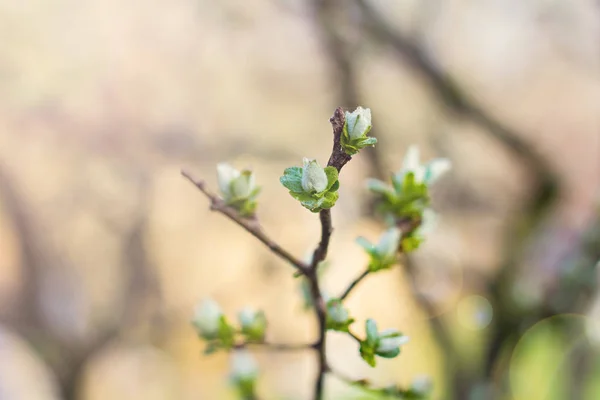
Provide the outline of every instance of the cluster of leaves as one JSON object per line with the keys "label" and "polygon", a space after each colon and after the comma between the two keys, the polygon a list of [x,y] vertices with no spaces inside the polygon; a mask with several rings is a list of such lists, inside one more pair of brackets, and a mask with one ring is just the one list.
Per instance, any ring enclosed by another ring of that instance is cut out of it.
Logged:
{"label": "cluster of leaves", "polygon": [[247,343],[255,342],[259,343],[264,340],[267,324],[266,317],[262,311],[256,311],[246,307],[238,313],[239,327],[235,327],[222,312],[220,307],[213,299],[205,299],[202,303],[198,305],[192,322],[200,338],[206,341],[207,345],[205,349],[205,354],[211,354],[221,349],[226,350],[230,350],[236,346],[238,336],[241,336],[243,341]]}
{"label": "cluster of leaves", "polygon": [[424,234],[431,229],[435,221],[435,214],[430,208],[430,197],[429,190],[432,184],[447,172],[450,168],[450,162],[446,159],[435,159],[423,165],[419,161],[420,155],[417,147],[412,146],[407,150],[401,170],[391,175],[391,184],[375,179],[368,179],[367,184],[368,189],[378,196],[377,209],[384,217],[390,226],[408,225],[412,227],[403,234],[401,246],[404,252],[409,252],[417,249],[424,240]]}
{"label": "cluster of leaves", "polygon": [[402,234],[401,230],[395,227],[392,227],[382,235],[378,243],[377,244],[373,244],[366,239],[362,237],[357,238],[357,243],[363,248],[370,258],[368,269],[371,272],[375,272],[391,268],[398,260],[398,249]]}
{"label": "cluster of leaves", "polygon": [[265,314],[261,311],[245,308],[238,313],[239,327],[234,327],[222,312],[220,307],[213,299],[206,299],[198,305],[192,322],[200,338],[206,341],[205,354],[211,354],[219,350],[229,351],[233,349],[231,360],[231,373],[230,380],[238,390],[242,398],[253,398],[257,379],[259,374],[258,366],[249,352],[242,349],[237,349],[239,343],[245,344],[250,343],[263,343],[267,325]]}

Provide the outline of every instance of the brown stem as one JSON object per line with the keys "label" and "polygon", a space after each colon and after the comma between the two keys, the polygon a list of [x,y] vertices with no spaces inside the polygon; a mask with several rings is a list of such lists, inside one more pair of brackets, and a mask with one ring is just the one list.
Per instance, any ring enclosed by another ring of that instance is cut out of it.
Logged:
{"label": "brown stem", "polygon": [[343,166],[353,158],[345,152],[341,146],[341,137],[345,122],[345,117],[344,110],[339,106],[335,111],[333,116],[329,119],[332,125],[334,137],[332,152],[327,165],[335,167],[340,172]]}
{"label": "brown stem", "polygon": [[181,174],[197,187],[210,201],[210,210],[219,212],[227,217],[236,223],[267,246],[271,251],[288,262],[305,275],[308,270],[308,266],[303,262],[299,260],[282,248],[265,234],[260,226],[255,219],[242,218],[237,211],[231,207],[227,206],[225,202],[206,188],[205,182],[195,179],[187,171],[181,171]]}
{"label": "brown stem", "polygon": [[[328,370],[328,366],[326,358],[326,308],[319,284],[317,271],[319,263],[325,259],[327,255],[330,240],[333,230],[330,210],[326,209],[321,211],[319,215],[321,226],[321,239],[313,254],[313,258],[306,275],[310,284],[311,294],[317,317],[319,328],[319,336],[315,346],[318,356],[318,373],[314,391],[314,400],[320,400],[323,398],[324,382],[325,375]],[[332,125],[334,138],[332,152],[327,165],[335,167],[339,173],[342,168],[347,162],[351,160],[351,156],[345,153],[340,144],[340,139],[342,134],[345,121],[345,116],[342,108],[338,106],[330,120]]]}
{"label": "brown stem", "polygon": [[319,215],[322,228],[321,239],[314,253],[307,277],[309,281],[313,302],[318,321],[319,331],[319,336],[315,346],[318,356],[318,373],[314,391],[314,396],[315,400],[321,400],[323,396],[325,374],[328,368],[326,357],[326,306],[319,285],[317,267],[319,263],[325,259],[327,254],[332,230],[331,213],[329,209],[321,211]]}
{"label": "brown stem", "polygon": [[310,283],[311,295],[314,304],[318,322],[319,336],[317,341],[314,347],[317,352],[318,362],[318,370],[314,390],[314,400],[323,400],[324,380],[326,371],[327,373],[328,367],[326,357],[326,310],[325,303],[320,290],[316,268],[313,268],[309,270],[307,277]]}

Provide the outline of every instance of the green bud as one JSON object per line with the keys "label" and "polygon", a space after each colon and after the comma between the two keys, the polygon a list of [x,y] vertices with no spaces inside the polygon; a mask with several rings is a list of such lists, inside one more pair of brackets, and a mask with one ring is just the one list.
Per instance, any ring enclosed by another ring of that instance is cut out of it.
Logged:
{"label": "green bud", "polygon": [[246,335],[249,340],[254,341],[259,341],[263,339],[265,335],[267,324],[266,317],[262,311],[256,311],[250,308],[244,308],[238,313],[238,317],[240,322],[241,330],[242,334]]}
{"label": "green bud", "polygon": [[408,337],[403,335],[395,329],[389,329],[379,332],[378,333],[376,322],[369,318],[366,322],[366,339],[360,342],[360,353],[362,358],[371,366],[375,366],[376,364],[375,356],[390,358],[396,357],[400,352],[399,347],[408,341]]}
{"label": "green bud", "polygon": [[332,166],[321,168],[316,160],[312,160],[305,158],[303,160],[303,167],[290,167],[285,169],[283,176],[280,177],[280,181],[289,191],[290,195],[299,201],[306,208],[315,213],[325,209],[333,207],[339,196],[337,192],[339,188],[338,171]]}

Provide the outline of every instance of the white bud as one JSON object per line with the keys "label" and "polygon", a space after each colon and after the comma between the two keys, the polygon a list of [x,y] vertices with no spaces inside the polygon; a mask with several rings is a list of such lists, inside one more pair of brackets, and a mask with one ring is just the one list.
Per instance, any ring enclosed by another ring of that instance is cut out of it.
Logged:
{"label": "white bud", "polygon": [[438,216],[432,209],[426,208],[428,209],[423,210],[421,223],[416,231],[420,236],[425,236],[429,234],[434,231],[438,223]]}
{"label": "white bud", "polygon": [[407,150],[403,162],[402,169],[408,171],[414,171],[420,167],[420,151],[416,145],[411,145]]}
{"label": "white bud", "polygon": [[407,150],[401,170],[395,174],[397,181],[403,181],[406,174],[411,173],[414,175],[415,182],[422,183],[432,184],[451,169],[451,163],[448,159],[442,158],[435,159],[431,161],[426,165],[420,165],[420,154],[417,146],[411,145]]}
{"label": "white bud", "polygon": [[409,338],[400,334],[401,333],[394,329],[387,329],[379,333],[379,342],[376,351],[382,353],[386,353],[392,351],[396,349],[400,346],[408,342]]}
{"label": "white bud", "polygon": [[303,161],[303,173],[301,182],[303,190],[306,192],[314,192],[319,193],[324,191],[327,187],[328,181],[327,176],[323,168],[321,168],[317,161],[304,158]]}
{"label": "white bud", "polygon": [[240,172],[234,168],[229,164],[225,163],[219,163],[217,166],[217,173],[219,188],[225,199],[232,197],[231,189],[231,185],[234,180],[240,177]]}
{"label": "white bud", "polygon": [[377,193],[394,195],[394,189],[389,185],[377,179],[372,178],[368,178],[366,182],[367,189],[371,191]]}
{"label": "white bud", "polygon": [[440,159],[435,159],[430,162],[427,166],[426,171],[426,178],[428,183],[433,183],[441,177],[451,169],[451,163],[448,159],[444,158],[438,158]]}
{"label": "white bud", "polygon": [[377,252],[381,257],[385,259],[389,259],[395,257],[396,253],[398,249],[401,237],[401,233],[400,229],[394,227],[389,229],[383,233],[377,245]]}
{"label": "white bud", "polygon": [[250,308],[246,307],[240,311],[238,315],[240,323],[242,326],[247,326],[252,325],[255,319],[257,314],[256,311]]}
{"label": "white bud", "polygon": [[222,312],[218,304],[213,299],[206,299],[196,307],[192,322],[193,324],[201,335],[206,338],[213,338],[217,336],[219,331],[219,325],[222,314]]}
{"label": "white bud", "polygon": [[412,390],[416,392],[424,395],[430,392],[433,386],[431,379],[429,376],[422,375],[420,376],[415,377],[411,384],[411,386]]}
{"label": "white bud", "polygon": [[245,198],[249,197],[252,192],[255,188],[255,179],[254,175],[251,171],[245,170],[236,178],[232,181],[230,186],[231,194],[232,198]]}
{"label": "white bud", "polygon": [[245,170],[240,172],[227,163],[219,163],[217,166],[217,172],[219,188],[225,200],[240,199],[248,198],[255,188],[255,179],[254,175],[251,171]]}
{"label": "white bud", "polygon": [[231,378],[236,382],[243,381],[248,381],[256,379],[259,371],[258,366],[253,356],[246,350],[237,350],[232,353],[230,363]]}
{"label": "white bud", "polygon": [[365,109],[359,106],[356,110],[351,113],[345,111],[345,116],[347,128],[348,135],[351,140],[358,139],[364,137],[369,131],[371,127],[371,110],[368,108]]}

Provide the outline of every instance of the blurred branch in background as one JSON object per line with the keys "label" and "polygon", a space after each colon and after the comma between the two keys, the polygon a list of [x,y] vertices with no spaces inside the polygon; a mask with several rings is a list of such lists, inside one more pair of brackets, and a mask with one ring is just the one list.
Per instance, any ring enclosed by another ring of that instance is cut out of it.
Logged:
{"label": "blurred branch in background", "polygon": [[[324,56],[328,58],[331,67],[330,80],[338,89],[338,103],[349,109],[353,109],[362,104],[358,86],[358,80],[355,63],[352,56],[356,46],[344,37],[342,30],[351,10],[342,1],[334,0],[311,0],[313,16],[323,44]],[[378,179],[385,179],[389,175],[381,157],[379,147],[376,146],[365,151],[370,165],[369,175]]]}
{"label": "blurred branch in background", "polygon": [[[143,238],[148,217],[147,196],[147,180],[142,180],[140,184],[140,204],[132,218],[130,227],[124,232],[114,232],[122,234],[125,244],[122,257],[126,283],[122,305],[114,318],[101,327],[97,327],[86,337],[76,341],[51,327],[52,316],[46,315],[42,306],[47,292],[42,289],[49,275],[58,273],[58,269],[64,274],[74,273],[72,269],[66,268],[66,261],[53,247],[47,235],[43,235],[29,202],[19,189],[6,166],[0,164],[0,200],[7,210],[7,214],[12,218],[12,224],[20,245],[22,274],[21,304],[18,315],[10,315],[5,322],[12,327],[35,348],[40,349],[40,355],[54,372],[62,395],[65,400],[72,400],[80,398],[80,386],[89,361],[114,340],[119,338],[127,329],[139,324],[149,300],[155,301],[159,300],[160,288],[147,254]],[[160,336],[161,328],[155,315],[149,317],[153,325],[151,331],[155,339]],[[99,215],[113,230],[119,229],[116,223]],[[54,287],[49,290],[60,290],[65,289]]]}
{"label": "blurred branch in background", "polygon": [[[530,200],[512,226],[508,228],[505,237],[505,258],[490,281],[488,296],[494,307],[495,321],[486,357],[484,377],[469,377],[467,372],[461,369],[460,356],[444,323],[438,318],[432,316],[431,325],[437,340],[446,357],[448,374],[453,376],[454,398],[459,399],[467,398],[480,379],[489,381],[501,357],[500,351],[503,346],[517,342],[518,335],[540,319],[548,316],[548,312],[537,312],[538,317],[523,327],[521,315],[515,315],[513,302],[508,298],[518,276],[518,267],[530,238],[536,233],[559,193],[559,182],[548,162],[535,149],[532,144],[526,142],[523,134],[512,129],[491,115],[462,89],[451,76],[432,60],[417,38],[410,38],[391,26],[386,21],[366,0],[347,2],[332,0],[314,0],[312,3],[316,22],[324,44],[325,52],[333,68],[334,81],[339,82],[339,98],[343,105],[354,106],[361,103],[357,87],[356,66],[353,61],[353,46],[341,32],[355,6],[359,9],[363,35],[393,51],[398,56],[398,61],[412,69],[429,87],[431,91],[453,116],[467,120],[481,127],[483,132],[491,135],[519,158],[532,176]],[[381,164],[380,147],[367,151],[373,175],[384,178],[387,174],[386,167]],[[418,289],[414,287],[416,297],[426,313],[433,315],[434,308],[426,297],[418,293]],[[410,259],[407,266],[410,275],[414,274]],[[424,13],[433,11],[428,6]],[[426,20],[426,15],[421,15],[421,19]]]}

